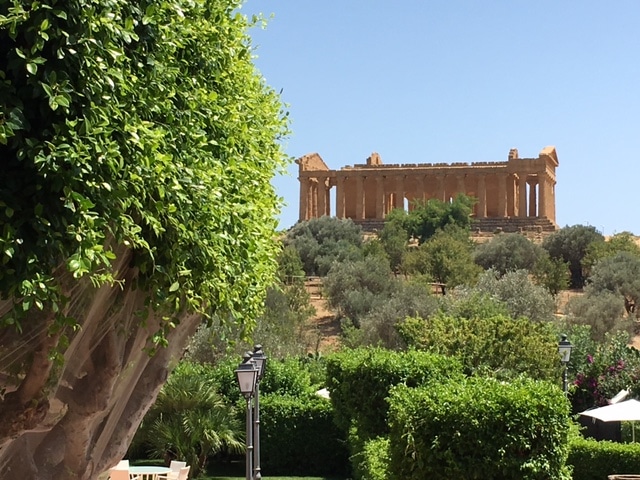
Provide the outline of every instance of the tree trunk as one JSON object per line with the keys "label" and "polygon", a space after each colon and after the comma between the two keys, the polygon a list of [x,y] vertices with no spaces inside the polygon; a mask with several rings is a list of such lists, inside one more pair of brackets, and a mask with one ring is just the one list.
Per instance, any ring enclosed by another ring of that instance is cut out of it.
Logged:
{"label": "tree trunk", "polygon": [[[150,339],[162,327],[162,317],[152,312],[144,319],[135,313],[145,310],[145,293],[132,288],[137,271],[130,266],[131,252],[124,249],[118,253],[116,270],[123,284],[93,289],[88,281],[82,281],[73,287],[67,315],[77,320],[80,328],[51,334],[52,314],[29,319],[29,334],[18,335],[0,331],[0,374],[6,373],[11,365],[24,364],[26,373],[18,386],[12,386],[7,376],[0,376],[0,386],[8,391],[0,400],[0,478],[27,480],[95,480],[124,456],[131,440],[145,413],[153,403],[170,370],[178,361],[190,336],[194,333],[200,321],[197,315],[183,314],[179,324],[167,333],[168,346],[157,350],[153,356],[148,353],[154,346]],[[0,301],[0,311],[7,310],[6,302]],[[37,339],[34,346],[28,343],[28,338]]]}

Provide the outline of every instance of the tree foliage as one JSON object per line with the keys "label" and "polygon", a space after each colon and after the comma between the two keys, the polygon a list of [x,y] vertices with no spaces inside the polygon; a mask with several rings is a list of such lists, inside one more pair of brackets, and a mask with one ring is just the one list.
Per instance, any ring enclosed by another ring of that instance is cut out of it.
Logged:
{"label": "tree foliage", "polygon": [[410,274],[422,274],[434,281],[445,285],[450,288],[460,285],[473,285],[481,269],[473,262],[473,252],[474,246],[468,236],[468,232],[453,226],[438,231],[418,248],[411,251],[406,255],[403,269]]}
{"label": "tree foliage", "polygon": [[314,275],[325,276],[335,262],[354,261],[362,258],[362,229],[349,219],[342,219],[324,216],[319,218],[315,218],[296,224],[288,231],[284,240],[285,246],[291,246],[297,250],[302,262],[306,275]]}
{"label": "tree foliage", "polygon": [[340,315],[352,321],[356,327],[360,327],[360,320],[368,313],[375,310],[396,288],[397,282],[392,275],[388,263],[380,260],[379,257],[369,256],[363,260],[355,262],[336,263],[329,272],[324,282],[324,287],[329,306],[338,310]]}
{"label": "tree foliage", "polygon": [[603,258],[594,265],[590,279],[585,290],[587,294],[591,294],[603,292],[609,292],[617,294],[623,298],[626,311],[629,314],[636,314],[636,307],[640,300],[640,257],[625,251],[621,251],[615,255]]}
{"label": "tree foliage", "polygon": [[595,242],[604,242],[604,237],[593,226],[575,225],[562,228],[545,238],[543,242],[543,246],[548,252],[552,259],[561,259],[569,264],[571,275],[570,286],[573,288],[583,288],[586,279],[583,269],[582,263],[591,244]]}
{"label": "tree foliage", "polygon": [[[550,323],[533,322],[523,317],[514,319],[505,314],[481,315],[449,315],[442,312],[427,319],[410,317],[397,325],[400,335],[409,347],[449,356],[456,356],[462,363],[467,374],[488,375],[500,378],[513,378],[525,373],[532,378],[551,380],[557,378],[557,342]],[[475,297],[472,301],[478,300],[482,303],[482,297]]]}
{"label": "tree foliage", "polygon": [[171,375],[161,390],[156,401],[147,414],[136,435],[137,448],[147,448],[151,458],[162,458],[167,461],[174,460],[185,460],[191,467],[190,473],[195,477],[205,470],[209,457],[219,453],[241,453],[244,449],[243,426],[233,406],[229,405],[217,390],[208,373],[210,367],[183,362]]}
{"label": "tree foliage", "polygon": [[545,252],[541,247],[535,244],[523,235],[515,233],[505,233],[494,237],[489,242],[478,245],[474,255],[476,263],[484,268],[485,270],[492,269],[503,275],[508,271],[521,270],[533,271],[537,263],[543,256]]}
{"label": "tree foliage", "polygon": [[[63,5],[15,0],[0,5],[0,150],[4,169],[0,181],[0,349],[3,360],[0,370],[22,381],[16,390],[7,392],[0,404],[0,477],[41,478],[42,471],[53,478],[90,479],[122,457],[137,423],[158,392],[169,362],[182,348],[202,317],[215,314],[251,327],[263,307],[262,299],[275,271],[276,244],[273,240],[279,201],[269,180],[284,163],[279,139],[287,130],[280,100],[254,68],[246,18],[236,12],[237,0],[147,2],[71,0]],[[40,451],[48,454],[35,454],[30,432],[46,418],[59,418],[38,433]],[[52,404],[64,406],[59,417],[48,409]],[[61,434],[74,441],[60,442]]]}
{"label": "tree foliage", "polygon": [[604,242],[593,242],[588,246],[586,254],[582,261],[583,269],[589,274],[596,263],[604,258],[616,255],[617,253],[626,252],[635,256],[640,257],[640,246],[636,241],[634,236],[629,232],[622,232],[613,236]]}
{"label": "tree foliage", "polygon": [[460,193],[450,202],[446,202],[436,199],[430,199],[424,202],[416,201],[412,208],[408,213],[400,209],[393,209],[384,221],[398,224],[409,236],[418,239],[419,243],[423,243],[433,236],[439,230],[443,230],[447,225],[455,226],[468,230],[472,221],[471,216],[475,199]]}
{"label": "tree foliage", "polygon": [[555,308],[555,302],[551,294],[544,288],[533,283],[526,271],[520,270],[500,276],[494,270],[489,270],[481,274],[475,287],[470,289],[466,288],[459,289],[456,293],[463,296],[472,295],[476,293],[488,295],[504,304],[512,318],[525,317],[533,321],[548,321],[552,319]]}

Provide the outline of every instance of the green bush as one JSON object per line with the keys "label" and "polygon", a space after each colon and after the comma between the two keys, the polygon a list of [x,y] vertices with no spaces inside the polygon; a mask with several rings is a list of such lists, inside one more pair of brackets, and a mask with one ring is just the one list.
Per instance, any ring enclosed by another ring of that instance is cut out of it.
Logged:
{"label": "green bush", "polygon": [[388,480],[389,476],[389,462],[390,464],[389,447],[390,443],[389,438],[379,437],[365,443],[362,455],[362,461],[360,464],[361,478],[369,480]]}
{"label": "green bush", "polygon": [[354,421],[358,428],[358,434],[363,441],[388,434],[387,414],[388,410],[387,398],[392,387],[401,383],[412,387],[421,385],[430,380],[441,382],[449,378],[462,378],[462,368],[459,362],[455,359],[424,352],[412,351],[400,353],[376,348],[345,350],[327,357],[327,384],[335,410],[336,422],[346,433]]}
{"label": "green bush", "polygon": [[489,316],[474,316],[468,317],[454,316],[438,313],[427,320],[409,317],[396,326],[399,334],[409,347],[440,354],[459,357],[467,374],[479,374],[505,378],[511,378],[523,374],[539,379],[555,379],[560,378],[556,336],[550,324],[545,322],[533,322],[526,318],[513,319],[503,314],[493,314]]}
{"label": "green bush", "polygon": [[569,405],[561,390],[546,382],[523,379],[510,384],[492,379],[475,377],[464,381],[433,383],[426,387],[412,389],[401,385],[392,390],[390,400],[390,478],[406,480],[497,479],[505,480],[554,479],[570,479],[569,471],[565,464],[568,451],[568,435],[570,430]]}
{"label": "green bush", "polygon": [[570,444],[569,453],[567,464],[573,466],[573,480],[599,480],[606,479],[608,475],[631,473],[636,474],[640,473],[640,444],[634,443],[630,444],[616,443],[608,441],[597,441],[589,439],[575,438]]}
{"label": "green bush", "polygon": [[[260,394],[275,393],[285,395],[302,396],[313,392],[324,386],[312,382],[311,370],[312,371],[310,360],[304,358],[289,357],[281,360],[268,359],[264,377],[260,383]],[[211,379],[216,385],[217,390],[232,403],[236,403],[242,399],[235,375],[235,370],[242,359],[229,357],[215,366],[211,373]],[[322,368],[322,364],[313,362],[313,371]],[[318,373],[314,371],[314,382],[318,380]]]}
{"label": "green bush", "polygon": [[273,475],[340,476],[347,475],[349,468],[348,451],[344,434],[336,426],[333,421],[333,409],[330,401],[315,395],[296,396],[272,394],[261,397],[261,467],[263,474]]}

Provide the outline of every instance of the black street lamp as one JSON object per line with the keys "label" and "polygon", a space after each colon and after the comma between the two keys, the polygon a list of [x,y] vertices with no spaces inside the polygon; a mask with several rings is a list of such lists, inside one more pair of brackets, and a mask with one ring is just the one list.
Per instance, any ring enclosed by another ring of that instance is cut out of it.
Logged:
{"label": "black street lamp", "polygon": [[561,334],[561,340],[558,345],[558,350],[560,357],[560,359],[564,367],[563,372],[563,390],[566,395],[568,391],[568,387],[567,374],[568,364],[570,360],[571,351],[573,347],[571,343],[567,339],[567,334]]}
{"label": "black street lamp", "polygon": [[254,350],[251,357],[257,366],[258,370],[258,374],[256,379],[255,386],[254,414],[253,442],[254,446],[253,455],[253,460],[254,480],[261,480],[260,451],[260,421],[259,398],[259,384],[264,375],[266,369],[267,357],[262,350],[262,346],[258,344],[254,346]]}
{"label": "black street lamp", "polygon": [[236,377],[240,390],[247,402],[246,407],[246,480],[252,480],[254,447],[253,444],[253,426],[251,401],[254,394],[259,373],[259,369],[256,363],[253,361],[251,352],[247,352],[243,357],[243,361],[235,371]]}

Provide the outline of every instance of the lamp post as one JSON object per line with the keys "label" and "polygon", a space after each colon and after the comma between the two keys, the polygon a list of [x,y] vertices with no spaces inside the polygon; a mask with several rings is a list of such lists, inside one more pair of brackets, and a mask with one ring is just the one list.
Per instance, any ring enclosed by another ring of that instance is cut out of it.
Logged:
{"label": "lamp post", "polygon": [[563,372],[563,391],[565,392],[565,396],[568,392],[568,388],[567,375],[568,364],[570,360],[571,351],[573,347],[571,343],[567,339],[567,334],[561,334],[561,340],[558,345],[558,350],[560,357],[560,359],[564,367]]}
{"label": "lamp post", "polygon": [[235,371],[237,381],[241,392],[247,402],[246,407],[246,480],[252,480],[253,466],[253,427],[251,401],[255,391],[259,370],[257,364],[253,361],[251,352],[247,352],[243,357],[243,361]]}
{"label": "lamp post", "polygon": [[260,421],[259,398],[259,384],[265,373],[267,357],[262,350],[262,346],[258,344],[254,346],[254,350],[251,356],[258,369],[258,372],[255,384],[255,393],[253,417],[254,426],[253,427],[253,442],[254,446],[253,455],[253,480],[261,480],[260,451]]}

